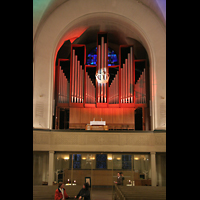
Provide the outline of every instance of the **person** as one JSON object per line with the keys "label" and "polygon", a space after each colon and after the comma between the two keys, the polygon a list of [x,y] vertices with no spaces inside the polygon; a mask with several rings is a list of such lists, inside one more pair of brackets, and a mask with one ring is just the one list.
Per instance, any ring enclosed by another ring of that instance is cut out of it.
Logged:
{"label": "person", "polygon": [[124,177],[123,172],[120,172],[120,176],[122,177],[122,184],[123,186],[123,182],[125,178]]}
{"label": "person", "polygon": [[83,198],[84,196],[84,200],[90,200],[90,196],[89,185],[88,183],[84,183],[83,186],[83,188],[81,189],[77,195],[76,197],[75,195],[75,199],[79,199],[79,200]]}
{"label": "person", "polygon": [[118,171],[117,178],[117,182],[113,182],[118,185],[122,185],[122,177],[121,177],[119,172]]}
{"label": "person", "polygon": [[69,198],[68,193],[67,195],[66,191],[64,187],[64,183],[60,182],[59,181],[58,190],[57,188],[55,192],[55,196],[54,200],[64,200]]}

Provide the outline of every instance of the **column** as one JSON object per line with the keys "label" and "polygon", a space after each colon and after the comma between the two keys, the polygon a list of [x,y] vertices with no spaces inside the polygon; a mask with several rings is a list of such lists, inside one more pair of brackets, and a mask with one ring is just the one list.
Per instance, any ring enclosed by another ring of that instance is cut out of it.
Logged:
{"label": "column", "polygon": [[54,177],[54,151],[49,151],[49,171],[48,186],[50,185],[53,185]]}
{"label": "column", "polygon": [[152,186],[156,186],[157,185],[157,181],[156,166],[156,152],[150,152],[151,154],[151,184]]}

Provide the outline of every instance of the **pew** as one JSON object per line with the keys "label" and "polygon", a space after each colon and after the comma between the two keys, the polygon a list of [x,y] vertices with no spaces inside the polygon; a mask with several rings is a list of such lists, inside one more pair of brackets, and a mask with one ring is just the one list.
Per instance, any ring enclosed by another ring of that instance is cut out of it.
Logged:
{"label": "pew", "polygon": [[119,186],[115,185],[115,199],[118,200],[166,200],[166,187],[146,186],[130,186],[132,187],[124,186]]}

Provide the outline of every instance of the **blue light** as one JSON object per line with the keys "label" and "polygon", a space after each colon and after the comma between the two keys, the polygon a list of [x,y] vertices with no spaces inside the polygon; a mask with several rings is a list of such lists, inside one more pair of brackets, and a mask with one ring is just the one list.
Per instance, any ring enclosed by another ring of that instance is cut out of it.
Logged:
{"label": "blue light", "polygon": [[[87,57],[87,59],[86,64],[89,65],[96,65],[97,61],[97,47],[95,47],[95,48],[91,50]],[[108,66],[116,65],[120,64],[118,62],[117,56],[114,51],[115,50],[113,50],[109,48],[108,49]]]}

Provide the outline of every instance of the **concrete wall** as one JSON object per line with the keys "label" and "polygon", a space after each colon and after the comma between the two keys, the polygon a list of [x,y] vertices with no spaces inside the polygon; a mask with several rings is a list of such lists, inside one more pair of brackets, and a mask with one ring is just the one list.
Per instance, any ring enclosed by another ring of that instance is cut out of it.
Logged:
{"label": "concrete wall", "polygon": [[58,151],[81,152],[153,152],[151,151],[160,152],[166,152],[166,133],[141,132],[139,133],[135,132],[131,133],[111,132],[77,132],[47,131],[41,131],[33,130],[33,151]]}

